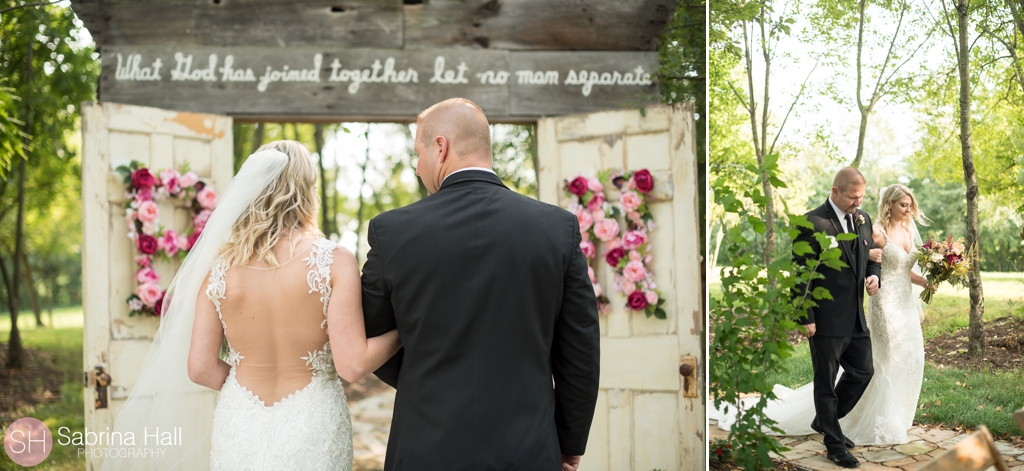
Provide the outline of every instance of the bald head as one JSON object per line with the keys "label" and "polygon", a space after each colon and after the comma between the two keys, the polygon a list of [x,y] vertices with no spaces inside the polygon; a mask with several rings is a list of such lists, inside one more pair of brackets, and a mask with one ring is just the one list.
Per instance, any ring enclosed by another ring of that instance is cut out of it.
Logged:
{"label": "bald head", "polygon": [[856,167],[843,167],[836,175],[832,186],[841,191],[846,191],[850,185],[862,186],[866,184],[866,180],[862,173]]}
{"label": "bald head", "polygon": [[866,189],[866,180],[862,173],[857,169],[853,167],[844,167],[835,176],[830,198],[836,206],[847,214],[854,214],[857,208],[861,205]]}
{"label": "bald head", "polygon": [[462,168],[475,167],[492,168],[492,154],[489,123],[481,108],[471,101],[463,98],[452,98],[433,105],[422,112],[417,118],[417,128],[414,148],[419,156],[417,167],[417,173],[430,193],[436,192],[447,175]]}

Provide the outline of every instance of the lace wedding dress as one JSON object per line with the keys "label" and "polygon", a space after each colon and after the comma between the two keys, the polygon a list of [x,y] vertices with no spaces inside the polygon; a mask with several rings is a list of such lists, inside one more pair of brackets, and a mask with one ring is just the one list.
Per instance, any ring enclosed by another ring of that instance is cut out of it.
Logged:
{"label": "lace wedding dress", "polygon": [[[923,380],[924,354],[923,336],[921,328],[922,308],[911,282],[910,274],[915,264],[916,246],[908,252],[885,235],[887,242],[883,249],[881,285],[877,295],[869,297],[866,315],[871,335],[874,375],[862,398],[849,414],[840,423],[843,433],[858,445],[902,444],[909,442],[907,432],[912,426]],[[769,403],[764,411],[788,435],[808,435],[816,433],[809,427],[815,416],[813,397],[813,382],[793,390],[778,384],[772,389],[778,399]],[[710,418],[718,420],[719,429],[729,430],[737,417],[735,409],[724,404],[720,409],[710,411]],[[744,399],[743,408],[754,404],[758,398]]]}
{"label": "lace wedding dress", "polygon": [[[331,294],[330,269],[336,244],[326,239],[314,241],[307,258],[303,259],[309,269],[306,278],[310,293],[318,293],[323,315],[306,309],[282,309],[267,301],[278,288],[289,287],[280,277],[299,273],[283,264],[276,273],[247,271],[245,281],[239,279],[238,290],[256,294],[257,300],[248,305],[237,303],[222,312],[222,306],[232,298],[233,290],[226,282],[227,268],[219,259],[213,264],[206,293],[215,306],[227,339],[227,361],[231,366],[214,410],[210,465],[211,470],[352,470],[351,423],[343,386],[335,370],[326,331],[328,302]],[[270,406],[263,398],[278,398]],[[283,392],[301,387],[287,396]],[[247,267],[238,270],[254,270]]]}

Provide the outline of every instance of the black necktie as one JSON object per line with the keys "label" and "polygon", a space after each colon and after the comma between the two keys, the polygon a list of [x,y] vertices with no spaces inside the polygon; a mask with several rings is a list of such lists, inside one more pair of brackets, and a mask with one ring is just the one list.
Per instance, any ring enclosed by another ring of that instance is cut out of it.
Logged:
{"label": "black necktie", "polygon": [[847,226],[847,231],[851,233],[855,233],[853,224],[852,215],[846,213],[845,217]]}

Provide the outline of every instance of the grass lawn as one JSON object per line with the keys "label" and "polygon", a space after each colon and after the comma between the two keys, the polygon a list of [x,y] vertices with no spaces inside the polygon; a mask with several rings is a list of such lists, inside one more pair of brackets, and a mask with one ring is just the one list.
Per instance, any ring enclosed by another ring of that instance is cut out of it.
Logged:
{"label": "grass lawn", "polygon": [[[5,428],[10,421],[23,417],[34,417],[46,423],[54,436],[54,447],[49,457],[42,463],[32,468],[43,470],[80,470],[85,468],[85,459],[77,456],[77,447],[59,445],[57,431],[59,427],[67,427],[74,431],[84,431],[84,411],[82,373],[82,348],[83,338],[81,314],[81,307],[58,310],[54,311],[54,324],[60,326],[77,323],[77,327],[55,328],[35,328],[31,312],[24,318],[29,321],[21,332],[23,342],[26,347],[45,350],[55,355],[57,363],[65,375],[59,402],[38,404],[26,410],[0,412],[0,424]],[[6,343],[10,326],[10,317],[5,315],[0,318],[0,337]],[[15,464],[3,453],[0,458],[0,470],[27,469]],[[44,314],[44,322],[49,323],[48,317]],[[19,327],[23,323],[19,317]]]}
{"label": "grass lawn", "polygon": [[[915,422],[923,424],[943,424],[948,427],[962,426],[972,428],[983,423],[997,436],[1022,434],[1012,419],[1012,413],[1024,405],[1024,370],[1009,371],[969,370],[938,367],[928,362],[925,368],[925,377]],[[969,326],[969,292],[965,289],[957,290],[944,283],[935,295],[932,302],[926,309],[922,327],[926,341],[943,333],[955,331]],[[1024,273],[998,273],[982,272],[982,280],[985,297],[985,320],[1010,316],[1024,316]],[[804,342],[796,346],[796,355],[783,361],[784,370],[769,373],[769,382],[795,388],[810,382],[812,375],[808,348]],[[709,285],[710,296],[721,296],[717,273],[713,273]]]}
{"label": "grass lawn", "polygon": [[[59,329],[74,328],[82,328],[84,324],[84,314],[81,306],[69,306],[71,307],[54,308],[52,318],[44,311],[41,316],[44,324],[47,328],[52,327]],[[19,330],[24,331],[37,328],[34,316],[31,310],[19,312],[18,319]],[[10,314],[8,312],[0,313],[0,333],[5,333],[10,332],[11,328]],[[6,343],[8,336],[3,334],[0,338]]]}

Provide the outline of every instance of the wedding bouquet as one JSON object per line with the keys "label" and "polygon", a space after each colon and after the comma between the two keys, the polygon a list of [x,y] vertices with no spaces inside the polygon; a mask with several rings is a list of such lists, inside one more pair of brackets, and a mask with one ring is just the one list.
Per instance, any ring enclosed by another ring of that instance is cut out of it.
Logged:
{"label": "wedding bouquet", "polygon": [[945,241],[938,241],[930,240],[919,248],[916,257],[919,265],[928,281],[928,287],[924,289],[920,297],[926,304],[930,303],[939,283],[946,281],[955,286],[969,287],[967,275],[971,268],[971,258],[969,254],[965,254],[964,239],[960,238],[954,241],[951,233]]}

